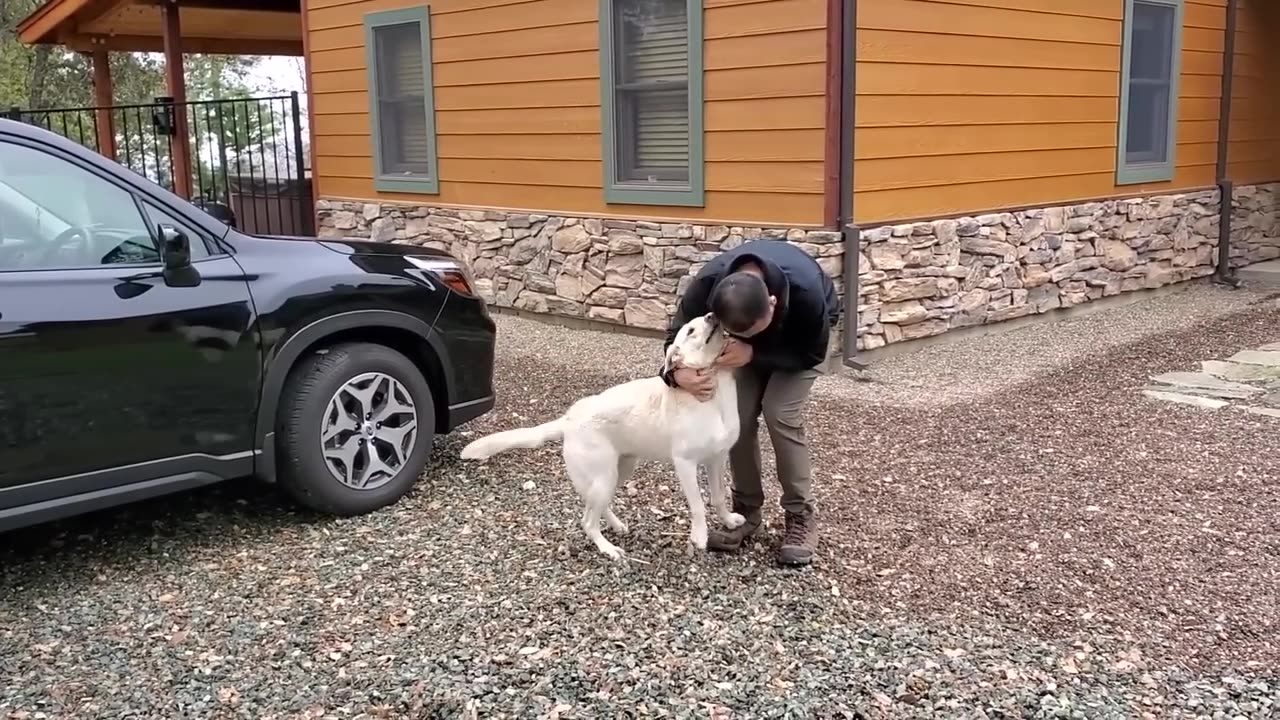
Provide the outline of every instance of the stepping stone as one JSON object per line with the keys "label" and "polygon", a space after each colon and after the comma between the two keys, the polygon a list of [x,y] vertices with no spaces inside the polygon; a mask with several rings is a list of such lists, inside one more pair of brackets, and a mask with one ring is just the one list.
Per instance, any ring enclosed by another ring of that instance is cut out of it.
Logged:
{"label": "stepping stone", "polygon": [[1144,389],[1143,394],[1150,398],[1195,406],[1206,409],[1217,410],[1230,404],[1225,401],[1211,398],[1157,390]]}
{"label": "stepping stone", "polygon": [[1264,391],[1252,386],[1224,380],[1205,373],[1183,372],[1170,372],[1150,378],[1155,382],[1173,386],[1180,390],[1184,390],[1200,395],[1209,395],[1222,398],[1237,399],[1246,399]]}
{"label": "stepping stone", "polygon": [[1250,350],[1246,350],[1238,353],[1229,359],[1231,362],[1272,367],[1280,367],[1280,351]]}
{"label": "stepping stone", "polygon": [[1274,418],[1280,418],[1280,409],[1258,407],[1238,405],[1234,408],[1253,414],[1266,416]]}
{"label": "stepping stone", "polygon": [[1280,381],[1280,367],[1273,367],[1261,365],[1255,365],[1215,360],[1201,361],[1202,372],[1227,380],[1242,382],[1260,381],[1269,382],[1275,382]]}

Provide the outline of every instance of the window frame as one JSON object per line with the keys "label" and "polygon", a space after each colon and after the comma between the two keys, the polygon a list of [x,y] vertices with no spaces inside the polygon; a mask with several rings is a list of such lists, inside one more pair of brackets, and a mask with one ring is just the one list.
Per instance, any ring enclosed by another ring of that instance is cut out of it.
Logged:
{"label": "window frame", "polygon": [[[430,5],[421,5],[393,10],[370,12],[363,16],[371,131],[373,174],[374,187],[376,191],[426,194],[440,194],[440,174],[438,160],[436,112],[432,58]],[[383,167],[383,143],[378,82],[378,71],[375,32],[380,27],[417,23],[420,35],[424,75],[424,97],[427,134],[428,174],[407,176],[386,174]]]}
{"label": "window frame", "polygon": [[[1122,40],[1122,61],[1120,77],[1120,95],[1116,174],[1115,179],[1116,185],[1126,185],[1172,181],[1176,172],[1176,161],[1178,118],[1184,27],[1185,0],[1125,0]],[[1127,162],[1127,140],[1129,124],[1130,88],[1135,8],[1138,2],[1169,7],[1174,11],[1171,48],[1168,108],[1168,125],[1166,135],[1166,158],[1160,162]]]}
{"label": "window frame", "polygon": [[624,121],[617,113],[615,24],[614,0],[599,0],[599,28],[603,185],[605,201],[610,204],[636,204],[666,206],[705,207],[704,94],[704,29],[702,0],[686,0],[688,29],[688,58],[687,89],[689,100],[689,182],[678,185],[655,187],[617,180],[616,172],[620,166],[618,140],[622,136],[619,127]]}

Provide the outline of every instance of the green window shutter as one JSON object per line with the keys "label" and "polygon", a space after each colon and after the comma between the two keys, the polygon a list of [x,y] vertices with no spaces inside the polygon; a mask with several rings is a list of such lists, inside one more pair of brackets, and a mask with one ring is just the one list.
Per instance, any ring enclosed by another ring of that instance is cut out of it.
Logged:
{"label": "green window shutter", "polygon": [[1173,178],[1176,166],[1177,111],[1183,27],[1183,0],[1125,0],[1120,110],[1116,181],[1118,185],[1167,181]]}
{"label": "green window shutter", "polygon": [[439,193],[439,182],[431,58],[429,9],[424,6],[367,14],[364,19],[372,132],[375,188],[381,191],[426,193]]}
{"label": "green window shutter", "polygon": [[607,202],[695,206],[703,205],[702,9],[699,0],[600,0],[602,114],[605,194]]}

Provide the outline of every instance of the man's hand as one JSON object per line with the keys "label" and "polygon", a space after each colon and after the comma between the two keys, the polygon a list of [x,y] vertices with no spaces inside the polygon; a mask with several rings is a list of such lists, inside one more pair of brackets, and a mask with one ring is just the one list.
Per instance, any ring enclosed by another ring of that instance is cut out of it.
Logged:
{"label": "man's hand", "polygon": [[733,338],[729,338],[715,364],[717,367],[734,369],[741,367],[749,363],[753,356],[753,347],[749,344]]}
{"label": "man's hand", "polygon": [[711,399],[714,395],[716,387],[716,380],[713,372],[709,370],[679,367],[673,372],[673,378],[677,386],[691,393],[700,401],[704,402]]}

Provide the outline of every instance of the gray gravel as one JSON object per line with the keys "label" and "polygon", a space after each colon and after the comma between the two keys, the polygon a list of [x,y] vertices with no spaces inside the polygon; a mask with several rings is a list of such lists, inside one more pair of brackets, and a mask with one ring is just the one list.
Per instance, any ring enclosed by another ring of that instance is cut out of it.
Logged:
{"label": "gray gravel", "polygon": [[[741,556],[688,556],[685,511],[669,469],[646,465],[620,499],[631,563],[613,564],[594,551],[575,525],[579,507],[558,463],[558,447],[511,453],[481,467],[457,462],[464,434],[439,444],[428,477],[405,503],[368,517],[337,521],[293,512],[270,491],[247,481],[6,535],[0,548],[0,718],[417,718],[490,717],[1261,718],[1280,714],[1280,529],[1280,464],[1275,455],[1276,419],[1210,413],[1146,400],[1137,391],[1149,377],[1280,338],[1280,310],[1256,295],[1205,288],[1077,320],[931,348],[875,366],[869,384],[834,375],[821,381],[809,413],[824,534],[817,565],[803,571],[778,570],[771,561],[781,518],[771,505],[769,534]],[[657,342],[501,317],[500,407],[470,430],[478,433],[552,416],[580,395],[654,371]]]}

